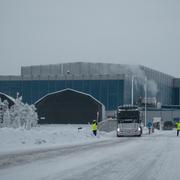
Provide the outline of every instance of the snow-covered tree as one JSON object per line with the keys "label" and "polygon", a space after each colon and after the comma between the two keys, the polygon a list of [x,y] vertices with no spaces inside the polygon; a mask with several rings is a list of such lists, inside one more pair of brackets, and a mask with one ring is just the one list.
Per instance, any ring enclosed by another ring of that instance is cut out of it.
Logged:
{"label": "snow-covered tree", "polygon": [[4,126],[3,125],[3,120],[4,122],[3,118],[4,120],[4,114],[5,112],[8,108],[8,104],[7,100],[4,100],[3,103],[0,97],[0,127]]}
{"label": "snow-covered tree", "polygon": [[4,105],[0,97],[0,127],[2,122],[3,122],[3,115],[4,111],[3,113],[3,107]]}
{"label": "snow-covered tree", "polygon": [[17,99],[16,97],[13,107],[12,105],[10,109],[9,110],[7,102],[3,102],[4,111],[3,116],[2,126],[5,127],[10,127],[17,128],[22,127],[26,129],[31,129],[31,127],[35,127],[36,126],[38,121],[38,117],[36,111],[36,109],[34,105],[29,105],[26,103],[25,105],[22,101],[22,97],[19,97],[19,94],[17,94]]}
{"label": "snow-covered tree", "polygon": [[6,110],[3,115],[3,127],[11,127],[11,118],[9,110],[9,108],[7,109]]}
{"label": "snow-covered tree", "polygon": [[36,112],[34,111],[36,110],[34,106],[35,105],[31,105],[25,104],[23,107],[22,111],[21,122],[23,122],[23,124],[26,129],[31,129],[29,128],[33,127],[37,125],[38,117]]}

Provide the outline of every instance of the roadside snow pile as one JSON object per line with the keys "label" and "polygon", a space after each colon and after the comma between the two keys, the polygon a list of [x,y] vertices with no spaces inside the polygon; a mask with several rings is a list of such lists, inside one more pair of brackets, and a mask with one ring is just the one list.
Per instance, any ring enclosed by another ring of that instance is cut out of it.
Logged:
{"label": "roadside snow pile", "polygon": [[[91,129],[91,125],[75,125],[69,124],[67,125],[43,125],[35,127],[29,130],[22,128],[15,128],[17,129],[4,127],[5,128],[0,128],[0,154],[8,153],[12,153],[16,151],[33,150],[33,149],[44,148],[49,148],[53,147],[71,145],[75,144],[90,143],[95,141],[99,141],[116,138],[116,131],[108,132],[109,133],[105,132],[99,131],[96,138],[92,133]],[[148,130],[147,128],[143,128],[143,134],[148,134]]]}
{"label": "roadside snow pile", "polygon": [[86,143],[94,141],[97,141],[113,137],[114,136],[115,138],[115,132],[107,133],[103,132],[99,132],[97,137],[94,136],[91,131],[91,126],[89,125],[74,125],[68,124],[70,125],[42,125],[38,127],[35,127],[29,130],[27,130],[23,128],[0,128],[0,154],[5,153],[17,151],[34,149],[39,148],[45,148],[55,146]]}

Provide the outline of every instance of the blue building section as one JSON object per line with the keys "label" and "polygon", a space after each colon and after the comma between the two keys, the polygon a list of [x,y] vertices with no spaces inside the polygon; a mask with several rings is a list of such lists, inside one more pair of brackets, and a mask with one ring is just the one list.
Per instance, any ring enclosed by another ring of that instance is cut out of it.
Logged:
{"label": "blue building section", "polygon": [[122,105],[124,102],[124,80],[14,80],[10,81],[6,80],[1,80],[0,83],[0,92],[2,92],[13,97],[16,97],[17,91],[23,98],[23,102],[30,104],[34,103],[48,93],[59,91],[64,89],[69,88],[90,94],[98,100],[105,105],[106,110],[112,110],[116,109],[118,105]]}
{"label": "blue building section", "polygon": [[180,89],[176,87],[177,88],[173,88],[173,90],[172,103],[174,105],[179,105],[180,103]]}

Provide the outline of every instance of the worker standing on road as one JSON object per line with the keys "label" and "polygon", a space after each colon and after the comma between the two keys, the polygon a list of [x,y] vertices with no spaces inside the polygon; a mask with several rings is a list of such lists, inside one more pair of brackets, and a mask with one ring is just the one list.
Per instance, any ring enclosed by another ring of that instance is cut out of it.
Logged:
{"label": "worker standing on road", "polygon": [[179,136],[180,126],[180,122],[177,122],[176,124],[177,136]]}
{"label": "worker standing on road", "polygon": [[95,136],[97,135],[97,124],[96,120],[93,120],[92,125],[92,131]]}
{"label": "worker standing on road", "polygon": [[149,132],[150,135],[152,127],[152,122],[150,121],[148,121],[147,125]]}

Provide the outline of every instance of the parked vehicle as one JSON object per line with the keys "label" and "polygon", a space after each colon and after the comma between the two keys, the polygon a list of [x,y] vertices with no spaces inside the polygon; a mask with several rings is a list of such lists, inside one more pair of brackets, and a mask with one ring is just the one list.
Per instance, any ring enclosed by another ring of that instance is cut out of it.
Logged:
{"label": "parked vehicle", "polygon": [[163,126],[163,130],[172,130],[174,127],[174,125],[172,121],[165,121]]}

